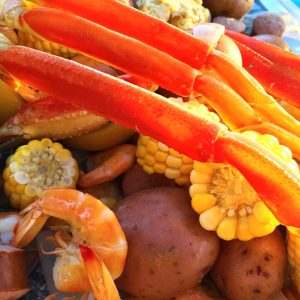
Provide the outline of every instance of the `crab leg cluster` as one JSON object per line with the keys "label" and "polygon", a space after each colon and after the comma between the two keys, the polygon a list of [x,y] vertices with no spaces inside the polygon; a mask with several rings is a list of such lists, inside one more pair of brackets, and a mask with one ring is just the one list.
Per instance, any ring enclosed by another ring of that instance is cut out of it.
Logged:
{"label": "crab leg cluster", "polygon": [[[299,137],[300,129],[299,123],[281,108],[277,102],[266,94],[260,84],[250,76],[243,69],[236,66],[220,53],[213,51],[211,47],[198,39],[114,0],[83,3],[82,1],[74,0],[64,2],[44,0],[35,2],[44,6],[54,7],[56,9],[44,8],[31,9],[20,14],[20,22],[27,31],[44,39],[52,41],[77,51],[96,58],[125,71],[147,79],[182,96],[203,94],[209,99],[210,103],[228,124],[232,130],[254,129],[262,133],[270,133],[276,135],[280,142],[290,148],[296,157],[300,157],[299,149],[300,141]],[[213,69],[223,78],[226,84],[216,81],[212,78],[200,75],[208,69]],[[233,112],[225,107],[234,107],[239,109],[238,114]],[[275,69],[266,68],[273,76],[278,75]],[[120,10],[123,17],[119,18]],[[62,13],[56,8],[64,10]],[[96,22],[91,23],[84,19]],[[77,15],[69,14],[69,11]],[[101,14],[96,13],[101,10]]]}
{"label": "crab leg cluster", "polygon": [[[293,171],[286,171],[286,166],[276,159],[270,158],[269,153],[236,134],[224,132],[219,126],[190,114],[163,98],[106,76],[73,63],[28,49],[13,46],[1,52],[0,61],[3,68],[21,81],[63,101],[71,101],[80,107],[129,127],[136,129],[165,143],[194,159],[202,161],[209,159],[228,162],[238,167],[252,185],[263,197],[280,222],[296,226],[299,222],[295,205],[300,207],[296,202],[299,178]],[[202,93],[213,102],[222,95],[228,107],[228,99],[235,99],[240,105],[243,101],[241,88],[235,87],[239,93],[212,77],[204,75],[189,65],[178,60],[172,52],[183,52],[180,50],[171,50],[164,45],[164,52],[135,39],[128,37],[65,11],[50,8],[35,8],[19,14],[19,25],[44,38],[97,58],[130,73],[142,77],[183,96]],[[253,87],[256,94],[264,99],[271,99],[273,107],[277,103],[269,97],[255,80],[242,69],[238,69],[234,64],[202,42],[160,21],[147,17],[149,21],[144,23],[151,27],[159,27],[171,37],[173,32],[178,36],[178,45],[182,36],[202,49],[195,59],[202,62],[196,67],[203,69],[210,65],[218,70],[222,67],[232,66],[233,78],[247,84],[243,97],[248,98],[250,90],[249,86]],[[138,14],[135,10],[113,1],[105,2],[108,9],[118,6],[129,14]],[[73,0],[68,6],[68,11],[75,7],[85,12],[83,2]],[[295,202],[289,214],[282,213],[289,205],[283,204],[283,200]],[[92,9],[87,16],[93,21],[98,12]],[[257,172],[257,164],[265,165],[265,171]],[[290,117],[291,123],[287,126],[298,125],[296,120]],[[281,180],[281,184],[273,179],[276,172]],[[47,5],[56,3],[56,1],[42,2]],[[109,97],[105,91],[115,91]],[[265,180],[268,184],[261,186],[261,180]],[[142,34],[134,33],[136,39]],[[230,82],[230,75],[226,79]],[[84,100],[88,94],[88,101]],[[162,39],[167,43],[168,39]],[[174,125],[174,119],[178,125]]]}
{"label": "crab leg cluster", "polygon": [[241,52],[243,59],[245,69],[256,78],[257,78],[264,87],[266,91],[278,99],[283,99],[287,102],[299,108],[300,107],[299,98],[300,59],[298,55],[280,49],[272,45],[258,41],[247,36],[232,31],[228,31],[225,33],[236,42]]}

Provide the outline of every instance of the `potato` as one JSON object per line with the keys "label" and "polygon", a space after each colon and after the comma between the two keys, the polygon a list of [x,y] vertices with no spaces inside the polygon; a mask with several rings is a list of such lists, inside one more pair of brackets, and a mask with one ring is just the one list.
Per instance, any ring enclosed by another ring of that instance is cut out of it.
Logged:
{"label": "potato", "polygon": [[208,287],[206,286],[198,285],[192,289],[190,289],[178,295],[176,295],[175,300],[227,300],[214,288]]}
{"label": "potato", "polygon": [[281,37],[273,35],[267,34],[262,34],[254,36],[253,36],[254,38],[271,44],[281,48],[287,51],[289,51],[290,50],[288,45]]}
{"label": "potato", "polygon": [[249,11],[250,11],[254,3],[254,0],[204,0],[203,5],[208,8],[213,16],[213,17],[218,16],[222,16],[231,17],[236,19],[240,19],[241,18]]}
{"label": "potato", "polygon": [[132,168],[125,173],[122,182],[122,189],[125,196],[142,190],[154,187],[165,186],[176,186],[175,181],[169,179],[163,175],[155,173],[151,175],[145,172],[141,166],[137,162]]}
{"label": "potato", "polygon": [[263,13],[255,18],[253,24],[253,33],[257,35],[262,34],[269,34],[273,35],[280,36],[284,33],[286,26],[286,25],[284,21],[281,17],[280,15],[273,13]]}
{"label": "potato", "polygon": [[271,300],[280,291],[283,286],[284,282],[287,264],[287,256],[285,244],[280,232],[276,230],[270,235],[245,242],[235,240],[228,242],[222,242],[221,247],[220,254],[215,264],[210,273],[218,289],[227,297],[232,300]]}
{"label": "potato", "polygon": [[213,19],[213,23],[215,23],[223,25],[225,28],[226,29],[238,32],[244,32],[246,28],[246,24],[241,21],[233,18],[229,18],[222,16],[218,16]]}
{"label": "potato", "polygon": [[125,233],[128,243],[128,254],[124,271],[120,278],[116,281],[118,288],[135,297],[154,300],[170,299],[179,293],[196,285],[209,270],[215,261],[219,250],[219,240],[214,232],[209,232],[202,229],[199,223],[197,214],[192,211],[190,204],[190,198],[188,192],[176,187],[159,187],[134,193],[121,201],[115,212],[118,219]]}

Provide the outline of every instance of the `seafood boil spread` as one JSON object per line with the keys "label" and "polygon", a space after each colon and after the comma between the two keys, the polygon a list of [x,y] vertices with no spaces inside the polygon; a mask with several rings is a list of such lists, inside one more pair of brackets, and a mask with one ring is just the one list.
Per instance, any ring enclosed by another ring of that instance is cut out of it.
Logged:
{"label": "seafood boil spread", "polygon": [[[114,0],[0,0],[0,156],[6,158],[1,169],[0,256],[0,300],[16,299],[30,295],[29,276],[41,263],[49,292],[46,299],[151,300],[295,300],[300,299],[300,57],[291,51],[281,36],[286,28],[281,16],[270,13],[259,15],[254,21],[251,35],[246,35],[243,17],[252,9],[253,1],[149,0],[124,1]],[[25,299],[37,299],[34,295]]]}

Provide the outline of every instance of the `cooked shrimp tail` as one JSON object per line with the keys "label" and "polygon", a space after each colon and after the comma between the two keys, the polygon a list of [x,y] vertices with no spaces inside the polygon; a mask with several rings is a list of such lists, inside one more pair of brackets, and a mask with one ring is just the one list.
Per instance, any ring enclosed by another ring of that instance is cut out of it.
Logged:
{"label": "cooked shrimp tail", "polygon": [[23,219],[18,222],[15,227],[14,232],[14,237],[11,243],[16,247],[20,248],[24,247],[30,243],[36,236],[45,224],[49,217],[36,207],[35,202],[25,209],[22,213],[28,212]]}
{"label": "cooked shrimp tail", "polygon": [[82,244],[79,245],[80,251],[82,256],[86,271],[88,277],[95,297],[99,300],[106,299],[116,300],[120,300],[120,296],[112,278],[101,257],[97,256],[95,252],[90,248]]}

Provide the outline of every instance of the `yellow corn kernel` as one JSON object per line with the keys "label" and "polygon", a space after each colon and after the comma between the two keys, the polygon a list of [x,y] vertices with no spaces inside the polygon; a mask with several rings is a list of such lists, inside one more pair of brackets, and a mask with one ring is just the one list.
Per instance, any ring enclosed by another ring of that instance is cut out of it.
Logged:
{"label": "yellow corn kernel", "polygon": [[170,155],[173,157],[181,158],[182,156],[180,153],[175,150],[171,148],[169,150]]}
{"label": "yellow corn kernel", "polygon": [[147,153],[146,148],[144,145],[140,144],[139,145],[137,149],[137,157],[144,157],[146,154]]}
{"label": "yellow corn kernel", "polygon": [[202,227],[207,230],[210,231],[216,230],[217,227],[221,221],[225,216],[222,210],[219,206],[213,206],[201,214],[199,220]]}
{"label": "yellow corn kernel", "polygon": [[271,149],[275,147],[276,149],[279,145],[279,142],[277,138],[276,137],[269,134],[265,134],[263,135],[259,135],[257,138],[257,142],[261,145],[270,150]]}
{"label": "yellow corn kernel", "polygon": [[154,156],[150,154],[146,154],[144,158],[145,163],[151,166],[153,166],[156,162]]}
{"label": "yellow corn kernel", "polygon": [[162,163],[155,163],[155,164],[153,168],[156,173],[163,174],[166,172],[166,165]]}
{"label": "yellow corn kernel", "polygon": [[207,194],[209,191],[209,186],[206,184],[192,184],[190,187],[189,191],[191,198],[195,197],[195,196],[203,194]]}
{"label": "yellow corn kernel", "polygon": [[[166,160],[166,165],[171,168],[178,169],[180,169],[183,163],[181,159],[173,156],[172,155],[169,155]],[[171,154],[171,152],[169,153]]]}
{"label": "yellow corn kernel", "polygon": [[153,140],[149,140],[149,142],[147,144],[147,149],[150,154],[154,154],[158,151],[158,147],[156,142]]}
{"label": "yellow corn kernel", "polygon": [[76,56],[76,52],[72,50],[71,50],[52,42],[44,40],[28,32],[24,31],[23,27],[22,29],[23,30],[18,30],[18,43],[21,45],[36,49],[45,52],[50,53],[54,55],[61,56],[67,58],[72,58]]}
{"label": "yellow corn kernel", "polygon": [[[154,171],[153,167],[151,167],[147,165],[143,165],[143,167],[144,171],[148,173],[149,174],[153,174],[154,172]],[[137,160],[138,162],[140,161],[138,160]]]}
{"label": "yellow corn kernel", "polygon": [[263,224],[259,222],[258,221],[253,214],[251,214],[248,219],[249,221],[248,225],[249,227],[249,231],[253,236],[257,237],[261,237],[269,234],[273,232],[276,226],[273,225],[268,223],[269,224]]}
{"label": "yellow corn kernel", "polygon": [[252,140],[253,140],[257,141],[260,136],[260,134],[258,132],[254,131],[245,131],[244,133],[243,131],[243,136],[244,136],[251,139]]}
{"label": "yellow corn kernel", "polygon": [[187,165],[189,165],[193,164],[193,160],[190,158],[186,156],[183,156],[182,159],[183,163]]}
{"label": "yellow corn kernel", "polygon": [[215,205],[217,200],[216,197],[210,194],[199,194],[192,198],[192,203],[191,203],[194,210],[199,214]]}
{"label": "yellow corn kernel", "polygon": [[253,208],[253,214],[258,222],[262,224],[274,224],[275,226],[279,225],[279,223],[272,213],[270,211],[262,201],[256,202]]}
{"label": "yellow corn kernel", "polygon": [[[164,163],[167,159],[168,157],[168,153],[164,152],[163,152],[159,150],[159,151],[156,152],[154,156],[155,160],[158,162]],[[138,155],[144,156],[146,154],[141,154],[141,152],[139,152]]]}
{"label": "yellow corn kernel", "polygon": [[174,179],[174,180],[180,177],[181,173],[180,175],[180,171],[172,168],[168,168],[167,166],[165,173],[166,177],[170,179]]}
{"label": "yellow corn kernel", "polygon": [[236,238],[242,241],[247,241],[255,237],[250,233],[249,228],[249,217],[247,216],[240,216],[238,219],[237,227],[236,232]]}
{"label": "yellow corn kernel", "polygon": [[19,209],[23,209],[31,203],[41,197],[45,188],[75,188],[78,179],[79,173],[77,164],[69,151],[65,149],[58,143],[54,143],[49,139],[44,139],[40,141],[35,140],[30,142],[26,145],[19,147],[14,154],[7,160],[5,169],[3,173],[4,181],[4,189],[5,193],[9,198],[13,207]]}
{"label": "yellow corn kernel", "polygon": [[177,178],[176,179],[176,183],[180,186],[190,185],[188,184],[190,180],[190,179],[189,175],[186,175],[182,174]]}
{"label": "yellow corn kernel", "polygon": [[238,219],[237,217],[225,217],[220,223],[217,228],[217,235],[224,240],[228,240],[227,241],[234,239],[236,236],[236,231],[237,227]]}
{"label": "yellow corn kernel", "polygon": [[188,175],[189,176],[192,170],[192,164],[190,164],[184,163],[180,168],[180,172],[185,175]]}
{"label": "yellow corn kernel", "polygon": [[[194,183],[196,183],[209,184],[211,182],[212,178],[213,177],[209,174],[205,174],[197,173],[198,174],[194,174],[193,179],[190,180],[195,180],[196,178],[197,182]],[[193,183],[195,182],[191,182]]]}

